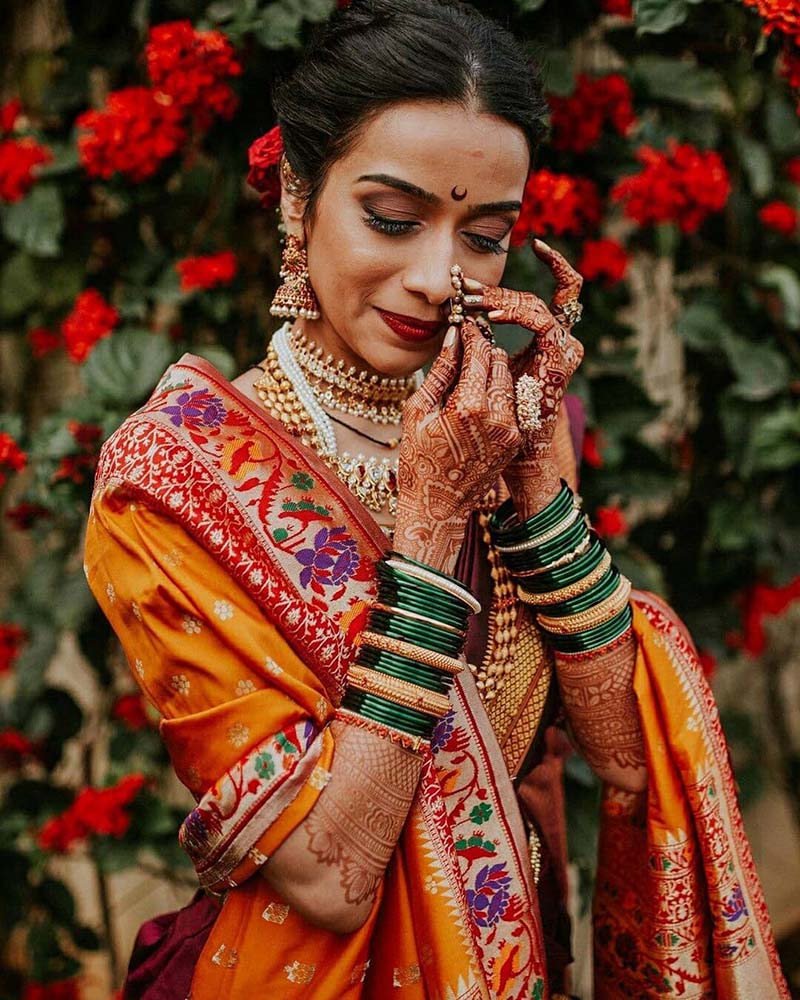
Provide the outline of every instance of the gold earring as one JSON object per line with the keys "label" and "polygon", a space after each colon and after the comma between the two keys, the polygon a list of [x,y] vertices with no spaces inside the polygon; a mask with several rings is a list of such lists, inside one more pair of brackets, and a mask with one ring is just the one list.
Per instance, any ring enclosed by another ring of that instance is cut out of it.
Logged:
{"label": "gold earring", "polygon": [[272,315],[297,318],[318,319],[320,315],[318,301],[309,280],[307,251],[297,236],[287,234],[283,248],[280,275],[283,281],[276,292],[269,310]]}

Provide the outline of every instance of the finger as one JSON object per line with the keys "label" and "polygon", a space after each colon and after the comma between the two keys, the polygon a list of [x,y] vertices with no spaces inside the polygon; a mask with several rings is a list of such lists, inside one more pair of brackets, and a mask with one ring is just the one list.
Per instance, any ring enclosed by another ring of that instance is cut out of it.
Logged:
{"label": "finger", "polygon": [[405,404],[405,416],[428,414],[441,405],[445,396],[455,382],[458,375],[462,353],[462,346],[458,327],[452,324],[446,333],[440,352],[435,359],[423,383]]}
{"label": "finger", "polygon": [[531,245],[537,256],[550,267],[556,282],[556,286],[550,308],[558,311],[560,306],[567,302],[578,298],[583,285],[583,278],[560,253],[541,240],[534,239]]}
{"label": "finger", "polygon": [[468,319],[462,325],[461,331],[464,354],[461,374],[450,399],[454,407],[467,410],[478,411],[486,409],[486,395],[491,359],[491,348],[475,324]]}
{"label": "finger", "polygon": [[511,428],[516,426],[515,397],[513,378],[510,371],[508,355],[502,348],[496,347],[492,349],[489,381],[487,395],[490,415],[494,422]]}

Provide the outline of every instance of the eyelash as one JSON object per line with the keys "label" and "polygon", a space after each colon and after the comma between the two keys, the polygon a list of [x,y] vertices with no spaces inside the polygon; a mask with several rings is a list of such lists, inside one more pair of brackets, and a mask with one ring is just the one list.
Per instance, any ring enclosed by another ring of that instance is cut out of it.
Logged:
{"label": "eyelash", "polygon": [[[369,211],[363,220],[367,226],[386,235],[397,236],[411,232],[419,224],[414,222],[388,219]],[[476,233],[466,233],[467,237],[473,242],[477,252],[488,252],[496,254],[504,254],[508,252],[502,245],[500,241]]]}

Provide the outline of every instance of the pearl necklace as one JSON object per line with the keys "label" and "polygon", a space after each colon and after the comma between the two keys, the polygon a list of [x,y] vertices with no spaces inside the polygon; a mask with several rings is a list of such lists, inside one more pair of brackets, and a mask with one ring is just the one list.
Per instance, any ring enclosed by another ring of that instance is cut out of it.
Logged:
{"label": "pearl necklace", "polygon": [[389,514],[394,515],[397,509],[397,460],[391,461],[387,458],[366,457],[360,453],[354,456],[347,452],[338,454],[335,430],[331,419],[321,407],[311,385],[294,357],[287,323],[274,334],[267,352],[267,369],[253,385],[266,408],[306,445],[312,447],[361,502],[370,509],[378,512],[388,506]]}

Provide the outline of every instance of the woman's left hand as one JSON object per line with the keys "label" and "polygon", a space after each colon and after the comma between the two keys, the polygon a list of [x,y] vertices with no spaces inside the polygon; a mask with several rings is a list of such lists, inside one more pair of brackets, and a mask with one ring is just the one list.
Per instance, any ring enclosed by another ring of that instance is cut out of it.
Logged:
{"label": "woman's left hand", "polygon": [[554,295],[549,307],[542,299],[530,292],[523,292],[483,284],[465,275],[462,280],[466,294],[463,302],[469,311],[478,310],[485,312],[490,322],[515,323],[533,332],[534,337],[526,347],[510,358],[509,366],[517,388],[517,398],[525,397],[529,416],[520,423],[523,441],[523,454],[541,453],[542,446],[551,443],[561,402],[570,380],[583,359],[583,345],[572,335],[570,313],[576,306],[583,280],[562,255],[540,240],[533,240],[532,247],[538,258],[549,266],[556,280]]}

